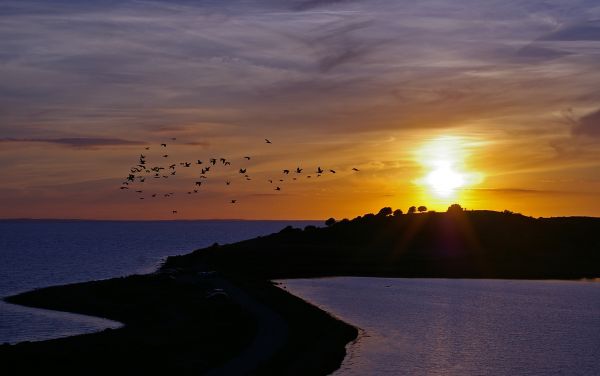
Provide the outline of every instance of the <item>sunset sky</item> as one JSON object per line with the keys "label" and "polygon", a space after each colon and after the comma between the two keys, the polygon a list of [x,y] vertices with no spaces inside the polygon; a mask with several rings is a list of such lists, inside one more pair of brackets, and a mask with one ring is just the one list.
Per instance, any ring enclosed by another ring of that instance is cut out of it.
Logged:
{"label": "sunset sky", "polygon": [[[585,215],[600,216],[600,4],[597,0],[499,1],[259,0],[217,1],[1,1],[0,5],[0,218],[195,219],[211,218],[294,219],[349,218],[389,206],[405,210],[413,204],[441,211],[456,202],[469,209],[510,210],[533,216]],[[147,180],[126,191],[119,188],[142,153],[151,166],[224,157],[231,161],[232,167],[215,166],[197,194],[190,194],[201,167],[178,168],[176,177]],[[303,174],[282,175],[282,169],[304,168]],[[236,171],[247,167],[249,181]],[[317,166],[327,171],[317,178]],[[176,197],[159,197],[173,191]]]}

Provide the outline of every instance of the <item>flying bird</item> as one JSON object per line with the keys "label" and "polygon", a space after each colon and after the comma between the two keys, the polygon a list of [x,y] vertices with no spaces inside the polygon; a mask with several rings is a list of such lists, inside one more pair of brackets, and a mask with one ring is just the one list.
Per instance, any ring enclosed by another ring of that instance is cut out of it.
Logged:
{"label": "flying bird", "polygon": [[265,141],[267,144],[271,144],[272,143],[269,139],[265,139]]}
{"label": "flying bird", "polygon": [[172,138],[170,139],[174,141],[177,139],[174,137]]}
{"label": "flying bird", "polygon": [[276,191],[280,191],[281,189],[278,185],[275,189]]}
{"label": "flying bird", "polygon": [[301,173],[303,169],[302,170],[299,166],[298,168],[297,166],[296,173]]}
{"label": "flying bird", "polygon": [[163,147],[166,147],[168,145],[165,143],[161,143],[162,148]]}
{"label": "flying bird", "polygon": [[353,171],[360,171],[360,170],[356,168],[352,168]]}
{"label": "flying bird", "polygon": [[216,164],[216,159],[215,158],[211,158],[210,161],[211,164],[214,165]]}
{"label": "flying bird", "polygon": [[145,150],[150,150],[150,147],[145,147]]}
{"label": "flying bird", "polygon": [[331,169],[329,170],[330,172],[335,174],[336,172],[337,171]]}
{"label": "flying bird", "polygon": [[196,164],[200,165],[200,164],[204,163],[200,160],[199,161],[198,159]]}
{"label": "flying bird", "polygon": [[283,171],[284,174],[289,174],[290,172],[291,171],[286,169],[284,170]]}
{"label": "flying bird", "polygon": [[245,174],[246,173],[246,169],[239,169],[239,173],[241,174]]}
{"label": "flying bird", "polygon": [[238,201],[236,199],[232,199],[231,202],[233,204],[234,204]]}
{"label": "flying bird", "polygon": [[230,185],[232,183],[230,181],[226,181],[226,185]]}
{"label": "flying bird", "polygon": [[317,169],[317,173],[320,174],[321,174],[325,171],[320,168],[322,167],[318,167]]}
{"label": "flying bird", "polygon": [[249,160],[252,158],[248,156],[243,157],[248,160]]}
{"label": "flying bird", "polygon": [[172,212],[173,214],[177,214],[178,213],[177,210],[173,210]]}
{"label": "flying bird", "polygon": [[167,158],[168,156],[168,154],[163,155],[164,158]]}
{"label": "flying bird", "polygon": [[201,186],[202,182],[200,181],[196,181],[195,184],[197,186]]}

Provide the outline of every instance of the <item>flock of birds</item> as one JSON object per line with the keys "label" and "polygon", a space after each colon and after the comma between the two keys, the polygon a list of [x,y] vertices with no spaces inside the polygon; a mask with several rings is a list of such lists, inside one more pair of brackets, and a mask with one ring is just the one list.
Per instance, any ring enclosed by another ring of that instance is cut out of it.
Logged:
{"label": "flock of birds", "polygon": [[[209,158],[205,160],[173,162],[169,154],[169,148],[167,143],[161,143],[159,147],[161,151],[160,153],[164,163],[153,165],[149,164],[146,154],[151,149],[150,145],[144,148],[146,152],[142,152],[136,165],[131,167],[127,176],[120,186],[120,190],[134,190],[140,200],[156,198],[170,198],[175,196],[176,192],[150,193],[145,188],[150,180],[162,180],[175,177],[180,169],[192,168],[192,166],[198,168],[197,176],[193,181],[193,186],[183,193],[189,195],[198,194],[201,188],[209,179],[211,172],[218,168],[229,168],[231,172],[236,173],[244,180],[248,181],[252,180],[246,167],[233,167],[232,161],[225,158]],[[336,170],[330,169],[324,169],[318,166],[314,172],[309,174],[305,173],[305,169],[298,167],[294,169],[282,169],[278,178],[266,179],[275,191],[281,191],[282,183],[287,179],[296,180],[302,175],[306,178],[319,177],[325,174],[337,174]],[[245,163],[251,160],[251,156],[244,156],[241,161]],[[226,179],[225,185],[230,186],[233,179]],[[229,200],[230,204],[237,204],[238,198]],[[265,144],[273,144],[269,139],[265,139]],[[352,172],[359,172],[359,168],[352,168]],[[177,214],[179,210],[172,210],[172,214]],[[169,140],[176,141],[176,137]]]}

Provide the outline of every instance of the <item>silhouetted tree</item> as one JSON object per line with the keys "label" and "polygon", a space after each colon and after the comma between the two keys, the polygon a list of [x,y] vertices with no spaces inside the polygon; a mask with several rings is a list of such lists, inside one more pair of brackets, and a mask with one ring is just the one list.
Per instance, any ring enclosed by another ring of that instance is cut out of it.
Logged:
{"label": "silhouetted tree", "polygon": [[417,208],[415,206],[411,206],[408,210],[407,214],[414,214],[416,212]]}
{"label": "silhouetted tree", "polygon": [[450,213],[459,213],[463,212],[463,208],[458,204],[452,204],[452,205],[448,207],[447,212]]}
{"label": "silhouetted tree", "polygon": [[427,208],[424,206],[419,206],[418,209],[419,212],[422,213],[427,211]]}
{"label": "silhouetted tree", "polygon": [[335,218],[332,217],[330,218],[325,221],[325,225],[329,227],[330,226],[331,226],[336,223],[336,222]]}
{"label": "silhouetted tree", "polygon": [[392,214],[392,208],[390,207],[383,207],[378,213],[377,215],[380,216],[387,216]]}
{"label": "silhouetted tree", "polygon": [[402,215],[403,213],[404,212],[400,209],[397,209],[393,211],[393,216],[397,217],[398,216]]}

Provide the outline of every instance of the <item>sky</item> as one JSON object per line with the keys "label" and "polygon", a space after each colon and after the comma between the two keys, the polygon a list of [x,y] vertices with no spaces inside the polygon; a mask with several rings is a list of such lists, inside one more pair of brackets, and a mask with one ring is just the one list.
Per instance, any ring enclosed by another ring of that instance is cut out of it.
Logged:
{"label": "sky", "polygon": [[[246,219],[295,219],[350,218],[388,206],[405,210],[412,204],[443,212],[453,202],[469,209],[509,210],[533,216],[600,215],[600,4],[596,0],[458,1],[310,0],[156,1],[4,1],[0,5],[0,218],[177,219],[241,218]],[[176,177],[152,179],[119,189],[142,153],[150,166],[225,157],[232,166],[215,165],[201,187],[194,187],[201,166],[178,167]],[[283,175],[282,169],[303,168],[302,174]],[[246,168],[250,181],[236,170]],[[317,177],[318,166],[326,171]]]}

